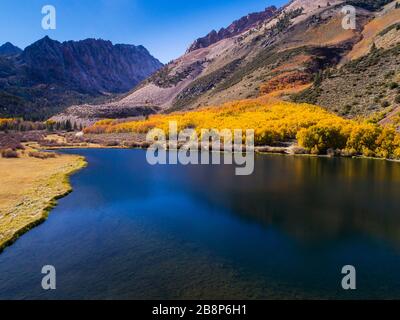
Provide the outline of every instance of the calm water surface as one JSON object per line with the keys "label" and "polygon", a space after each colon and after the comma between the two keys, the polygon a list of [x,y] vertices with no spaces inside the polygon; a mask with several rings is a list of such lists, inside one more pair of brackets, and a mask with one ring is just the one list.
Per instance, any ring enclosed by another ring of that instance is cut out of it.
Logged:
{"label": "calm water surface", "polygon": [[[380,161],[269,156],[257,156],[254,176],[236,177],[232,166],[151,166],[147,164],[144,150],[70,150],[87,158],[89,166],[72,177],[74,192],[59,202],[59,206],[51,213],[48,221],[25,235],[0,255],[0,299],[187,299],[247,298],[262,299],[311,298],[400,298],[400,164]],[[357,291],[346,292],[341,289],[341,268],[349,263],[357,268]],[[45,265],[54,265],[57,270],[57,291],[46,292],[41,289],[41,268]]]}

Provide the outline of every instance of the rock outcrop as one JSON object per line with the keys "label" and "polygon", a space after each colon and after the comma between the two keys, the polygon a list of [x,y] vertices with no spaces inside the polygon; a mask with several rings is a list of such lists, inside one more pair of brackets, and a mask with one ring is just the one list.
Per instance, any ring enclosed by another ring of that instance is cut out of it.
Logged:
{"label": "rock outcrop", "polygon": [[262,12],[252,13],[239,19],[235,21],[229,26],[226,28],[221,28],[218,32],[214,30],[204,37],[197,39],[189,48],[187,52],[188,53],[201,48],[205,48],[217,42],[240,34],[248,30],[257,26],[261,23],[272,17],[277,12],[277,8],[274,6],[270,6]]}

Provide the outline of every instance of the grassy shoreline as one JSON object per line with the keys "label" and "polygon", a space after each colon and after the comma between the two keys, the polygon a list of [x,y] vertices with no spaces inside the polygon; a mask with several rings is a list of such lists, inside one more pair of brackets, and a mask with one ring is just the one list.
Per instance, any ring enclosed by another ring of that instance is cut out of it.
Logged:
{"label": "grassy shoreline", "polygon": [[[17,159],[6,159],[0,158],[0,171],[5,177],[6,182],[2,189],[0,186],[0,200],[9,198],[9,201],[2,201],[0,208],[0,254],[6,248],[14,243],[21,236],[42,223],[46,221],[51,211],[57,204],[58,200],[66,196],[72,192],[72,187],[70,183],[70,176],[85,167],[87,163],[83,157],[74,155],[60,155],[55,159],[47,159],[43,160],[31,158],[24,156]],[[24,179],[23,173],[35,171],[40,172],[30,179]]]}
{"label": "grassy shoreline", "polygon": [[[52,209],[56,207],[58,200],[73,192],[69,177],[87,165],[85,158],[77,155],[72,155],[60,154],[54,159],[35,159],[27,156],[25,152],[19,159],[6,159],[0,158],[0,181],[6,175],[6,180],[8,175],[14,175],[16,176],[12,179],[0,184],[0,254],[6,248],[14,243],[21,236],[47,220]],[[131,149],[134,147],[122,146],[109,146],[102,144],[78,145],[48,147],[44,148],[34,142],[25,144],[34,150],[46,149],[51,150],[78,149]],[[327,155],[318,155],[289,152],[289,148],[257,147],[255,153],[262,155],[272,155],[329,158]],[[23,184],[19,194],[19,199],[5,207],[3,201],[16,196],[7,190],[15,188],[19,189],[30,173],[35,171],[39,171],[43,173],[41,177],[30,182],[32,187],[25,190]],[[400,161],[378,158],[361,156],[343,157],[339,158],[367,159],[396,162]],[[144,146],[140,147],[136,146],[135,149],[146,149]],[[36,193],[31,191],[36,189]]]}
{"label": "grassy shoreline", "polygon": [[[400,163],[400,160],[396,159],[390,159],[360,155],[352,155],[348,156],[338,155],[332,156],[326,155],[322,155],[307,153],[300,152],[298,153],[290,151],[290,147],[285,148],[279,147],[267,146],[259,146],[255,147],[255,153],[261,155],[276,155],[294,157],[326,158],[356,159],[365,159],[383,161],[393,162]],[[104,149],[139,150],[147,150],[149,145],[145,143],[141,146],[139,141],[137,146],[128,146],[124,145],[112,146],[108,146],[104,144],[95,144],[88,146],[76,145],[66,146],[48,147],[45,149],[55,151],[59,150],[90,149]],[[167,150],[172,151],[179,151],[179,149],[173,149],[167,148]],[[271,149],[270,151],[266,151],[265,149]],[[222,150],[219,152],[224,153],[224,151]],[[298,147],[297,144],[293,146]]]}

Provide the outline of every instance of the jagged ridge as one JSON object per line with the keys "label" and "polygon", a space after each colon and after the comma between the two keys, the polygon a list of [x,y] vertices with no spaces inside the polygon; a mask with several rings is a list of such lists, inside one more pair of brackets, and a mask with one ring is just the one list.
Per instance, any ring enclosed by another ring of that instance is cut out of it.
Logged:
{"label": "jagged ridge", "polygon": [[[61,43],[46,37],[29,46],[20,54],[4,57],[0,56],[0,115],[13,116],[26,116],[42,117],[56,113],[64,106],[98,97],[106,97],[112,94],[123,93],[128,91],[161,67],[161,63],[156,59],[142,46],[124,45],[120,44],[114,45],[109,41],[90,39],[79,41],[70,41]],[[8,44],[5,48],[11,48]]]}

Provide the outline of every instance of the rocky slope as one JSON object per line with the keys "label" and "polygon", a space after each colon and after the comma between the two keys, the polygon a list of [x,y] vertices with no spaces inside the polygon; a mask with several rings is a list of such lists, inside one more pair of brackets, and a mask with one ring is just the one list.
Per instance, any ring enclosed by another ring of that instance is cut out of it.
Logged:
{"label": "rocky slope", "polygon": [[344,57],[338,68],[331,68],[322,72],[310,88],[294,96],[295,101],[305,101],[321,105],[335,112],[347,117],[366,116],[382,111],[386,113],[400,106],[400,4],[396,10],[396,0],[375,14],[373,19],[366,24],[361,33],[361,39]]}
{"label": "rocky slope", "polygon": [[261,23],[270,18],[276,13],[277,9],[275,6],[267,7],[263,12],[252,13],[238,20],[234,21],[231,25],[226,28],[221,28],[218,32],[214,30],[204,37],[197,39],[188,49],[187,54],[198,49],[209,47],[211,45],[222,40],[238,35],[252,28],[257,27]]}
{"label": "rocky slope", "polygon": [[8,42],[0,46],[0,56],[11,56],[20,54],[22,51],[21,49],[15,46],[9,42]]}
{"label": "rocky slope", "polygon": [[61,43],[46,37],[29,46],[23,51],[19,52],[8,43],[0,47],[8,54],[0,55],[0,116],[20,116],[38,118],[54,114],[65,107],[74,103],[88,101],[96,99],[107,98],[112,94],[120,94],[128,91],[160,68],[162,64],[157,60],[142,46],[124,45],[119,44],[115,45],[108,41],[91,39],[80,41],[70,41]]}
{"label": "rocky slope", "polygon": [[[320,82],[326,78],[325,72],[336,71],[340,74],[351,63],[370,54],[374,40],[379,50],[391,50],[398,42],[397,28],[392,25],[400,21],[395,1],[383,0],[330,0],[294,0],[284,7],[265,16],[261,12],[257,17],[263,17],[249,28],[245,27],[241,33],[231,32],[222,37],[213,39],[209,36],[195,42],[185,55],[173,61],[138,86],[122,99],[111,103],[92,105],[78,105],[70,108],[60,116],[95,120],[104,116],[118,118],[121,113],[126,114],[128,110],[146,110],[167,112],[193,109],[201,106],[216,105],[233,100],[257,97],[261,95],[275,95],[285,99],[304,100],[310,102],[316,102],[340,113],[351,97],[345,94],[343,100],[337,99],[340,103],[335,109],[326,99],[315,99],[315,89]],[[353,30],[345,30],[342,26],[343,17],[342,8],[349,4],[356,6],[357,14],[357,28]],[[329,91],[333,102],[340,88],[331,87]],[[388,65],[395,60],[387,56]],[[391,71],[397,77],[396,69]],[[250,21],[243,18],[237,21]],[[359,72],[355,69],[349,73]],[[372,113],[375,108],[366,113]],[[359,114],[356,108],[354,114]]]}

